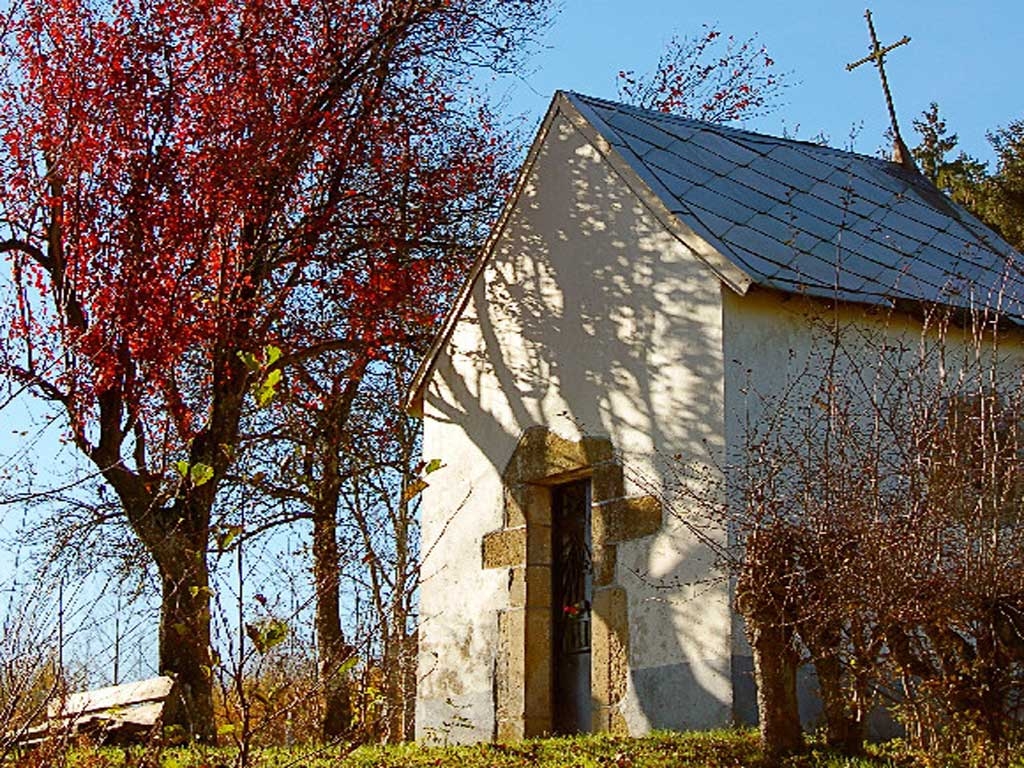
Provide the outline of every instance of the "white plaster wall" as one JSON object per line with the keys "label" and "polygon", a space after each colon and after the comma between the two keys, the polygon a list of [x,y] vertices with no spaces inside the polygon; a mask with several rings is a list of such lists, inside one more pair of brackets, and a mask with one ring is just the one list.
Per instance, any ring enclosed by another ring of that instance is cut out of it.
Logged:
{"label": "white plaster wall", "polygon": [[[418,734],[465,741],[490,738],[494,720],[493,673],[497,635],[496,612],[507,605],[507,571],[481,569],[481,538],[502,524],[501,474],[524,429],[542,424],[570,439],[585,434],[608,436],[625,459],[627,494],[665,493],[662,469],[676,460],[704,462],[724,451],[721,289],[716,277],[659,223],[567,119],[557,116],[526,186],[447,348],[440,356],[425,397],[424,453],[445,462],[424,494]],[[654,727],[701,727],[727,724],[731,716],[731,625],[726,584],[708,580],[712,557],[671,513],[661,534],[620,545],[616,580],[629,590],[631,676],[625,713],[630,730],[637,734]]]}
{"label": "white plaster wall", "polygon": [[993,344],[989,323],[980,314],[965,325],[944,321],[938,309],[926,316],[842,303],[836,309],[826,302],[754,288],[743,298],[726,290],[723,297],[726,441],[730,463],[740,460],[744,443],[744,423],[757,424],[782,392],[807,393],[829,376],[849,393],[881,387],[891,376],[920,383],[922,397],[971,393],[981,387],[1019,385],[1024,356],[1023,335],[1019,330],[1001,330],[998,344]]}
{"label": "white plaster wall", "polygon": [[[768,417],[778,414],[781,393],[788,393],[786,417],[775,422],[778,429],[807,429],[799,408],[814,409],[814,388],[830,378],[842,390],[849,393],[884,392],[891,376],[920,385],[922,401],[940,408],[948,396],[968,394],[997,383],[1018,387],[1024,367],[1024,339],[1020,332],[1005,332],[996,346],[982,323],[960,327],[941,321],[939,310],[929,317],[842,303],[836,309],[826,302],[754,288],[745,297],[723,290],[723,321],[725,380],[726,473],[735,484],[734,472],[744,463],[750,431],[763,429]],[[734,616],[733,680],[736,718],[741,723],[756,724],[751,652],[744,635],[742,618]],[[801,677],[800,704],[803,721],[812,725],[821,712],[812,670],[806,667]],[[875,724],[883,735],[890,735],[891,721],[882,717]],[[727,494],[734,499],[735,485]]]}

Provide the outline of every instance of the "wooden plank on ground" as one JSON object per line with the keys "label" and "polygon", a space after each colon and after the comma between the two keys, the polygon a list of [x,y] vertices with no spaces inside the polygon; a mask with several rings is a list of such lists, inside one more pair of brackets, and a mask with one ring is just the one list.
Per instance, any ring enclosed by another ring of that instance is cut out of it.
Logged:
{"label": "wooden plank on ground", "polygon": [[56,700],[49,705],[48,714],[50,719],[74,717],[87,713],[100,712],[109,709],[126,707],[155,701],[162,702],[167,698],[174,686],[174,678],[162,676],[141,681],[70,694],[63,700]]}

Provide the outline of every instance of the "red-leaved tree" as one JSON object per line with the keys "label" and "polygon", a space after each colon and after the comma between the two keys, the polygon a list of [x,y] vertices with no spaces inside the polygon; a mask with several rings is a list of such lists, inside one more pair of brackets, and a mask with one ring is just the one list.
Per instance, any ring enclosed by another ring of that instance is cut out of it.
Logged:
{"label": "red-leaved tree", "polygon": [[[283,374],[332,350],[348,350],[349,381],[410,323],[432,320],[428,298],[449,275],[409,247],[437,212],[490,167],[485,141],[454,147],[448,163],[421,177],[410,217],[398,223],[391,215],[395,187],[422,158],[421,142],[451,122],[471,66],[497,62],[536,27],[540,0],[112,0],[27,0],[11,13],[2,39],[4,68],[0,85],[0,250],[7,254],[11,278],[3,310],[2,373],[64,410],[70,437],[117,494],[128,523],[154,561],[162,587],[159,669],[177,674],[185,700],[183,723],[201,738],[214,738],[207,547],[216,495],[234,458],[247,402],[270,400]],[[309,322],[326,311],[343,315],[342,321]]]}
{"label": "red-leaved tree", "polygon": [[629,69],[618,72],[619,99],[640,107],[680,115],[687,118],[719,123],[726,123],[758,117],[777,108],[785,77],[774,69],[775,63],[763,45],[754,37],[741,41],[730,35],[723,35],[717,27],[705,25],[703,31],[692,37],[672,37],[665,47],[653,71],[640,74]]}
{"label": "red-leaved tree", "polygon": [[[395,156],[386,162],[374,162],[353,184],[366,203],[350,212],[360,219],[339,227],[331,237],[348,255],[341,270],[318,271],[309,278],[317,283],[316,301],[307,300],[313,292],[296,290],[278,328],[282,337],[306,339],[301,348],[318,353],[290,357],[288,379],[273,393],[266,389],[267,407],[255,415],[243,446],[245,454],[238,479],[248,485],[248,492],[278,502],[269,506],[269,513],[250,518],[244,538],[297,520],[311,522],[319,674],[324,690],[323,738],[334,739],[351,730],[351,716],[345,669],[355,653],[353,629],[345,626],[341,612],[343,558],[338,547],[338,523],[352,524],[360,509],[343,500],[370,470],[396,463],[384,457],[405,446],[406,471],[412,471],[408,417],[400,411],[396,372],[426,350],[448,301],[451,286],[460,280],[511,182],[510,146],[490,129],[488,115],[478,112],[422,122],[414,116],[396,121],[395,132],[402,140],[382,150]],[[380,281],[374,313],[351,312],[349,281],[363,279],[363,274]],[[409,535],[395,525],[393,546],[400,551],[410,547]],[[382,613],[379,619],[404,640],[406,620],[391,621]],[[392,502],[405,511],[410,502],[395,485]],[[367,551],[363,559],[373,572],[376,559]],[[411,587],[399,589],[396,598],[406,599]],[[380,381],[392,383],[382,396]],[[367,243],[366,233],[379,233]]]}

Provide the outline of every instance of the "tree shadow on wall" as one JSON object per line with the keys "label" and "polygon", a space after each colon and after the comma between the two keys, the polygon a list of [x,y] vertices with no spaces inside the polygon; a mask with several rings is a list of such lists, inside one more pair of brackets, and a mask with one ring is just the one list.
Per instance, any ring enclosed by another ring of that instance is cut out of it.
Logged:
{"label": "tree shadow on wall", "polygon": [[[698,458],[724,450],[721,284],[714,274],[666,229],[597,152],[567,121],[556,120],[518,201],[498,237],[491,259],[476,283],[451,342],[441,351],[426,400],[428,418],[462,427],[499,478],[523,433],[531,427],[545,426],[570,438],[583,433],[609,437],[627,467],[650,478],[660,478],[665,456],[676,454]],[[642,716],[652,728],[720,725],[731,720],[730,619],[727,585],[712,594],[688,587],[668,594],[637,574],[653,574],[664,583],[705,583],[714,558],[674,530],[619,546],[616,580],[629,591],[630,676]],[[450,488],[452,499],[473,489]]]}

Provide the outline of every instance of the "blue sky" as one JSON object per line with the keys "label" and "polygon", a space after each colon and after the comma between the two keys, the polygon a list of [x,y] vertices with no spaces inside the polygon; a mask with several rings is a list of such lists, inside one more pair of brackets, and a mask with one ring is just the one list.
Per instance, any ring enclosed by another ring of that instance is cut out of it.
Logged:
{"label": "blue sky", "polygon": [[[692,3],[667,0],[566,0],[545,38],[546,46],[520,81],[508,83],[512,107],[540,119],[554,90],[560,88],[615,99],[615,75],[621,68],[646,71],[653,67],[663,46],[674,33],[687,37],[700,31],[702,23],[716,25],[723,32],[743,40],[756,34],[791,84],[778,111],[743,127],[779,136],[784,129],[808,139],[823,131],[834,146],[847,147],[851,128],[862,125],[854,148],[869,155],[882,145],[888,118],[876,69],[866,66],[848,73],[844,65],[867,54],[869,39],[864,14],[867,0],[776,0],[772,2]],[[951,129],[960,135],[961,148],[988,161],[994,159],[984,134],[1024,115],[1019,53],[1024,49],[1024,3],[1019,0],[978,0],[970,4],[945,0],[873,0],[870,4],[880,42],[885,46],[908,34],[912,42],[888,55],[886,66],[904,138],[912,147],[916,142],[910,123],[933,101],[937,101]]]}

